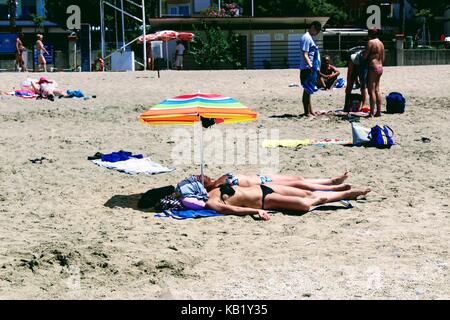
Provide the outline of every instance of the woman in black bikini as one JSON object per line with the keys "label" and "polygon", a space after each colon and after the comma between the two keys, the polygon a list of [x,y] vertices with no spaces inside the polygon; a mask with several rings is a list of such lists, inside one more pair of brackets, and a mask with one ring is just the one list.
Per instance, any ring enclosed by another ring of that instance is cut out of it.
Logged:
{"label": "woman in black bikini", "polygon": [[240,187],[224,185],[219,188],[214,189],[208,193],[209,198],[206,204],[206,208],[211,209],[223,214],[243,216],[248,215],[258,215],[264,220],[269,220],[270,216],[266,210],[286,210],[296,212],[308,212],[314,206],[344,200],[356,200],[358,197],[367,195],[371,190],[367,188],[363,190],[350,190],[338,192],[313,192],[285,186],[274,185],[270,187],[264,185],[248,187]]}

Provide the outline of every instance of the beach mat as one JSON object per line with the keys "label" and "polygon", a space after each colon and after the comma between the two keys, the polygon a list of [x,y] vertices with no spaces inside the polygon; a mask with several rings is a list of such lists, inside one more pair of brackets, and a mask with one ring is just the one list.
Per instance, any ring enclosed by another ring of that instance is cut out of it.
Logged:
{"label": "beach mat", "polygon": [[121,172],[132,175],[141,174],[153,175],[158,174],[173,172],[176,168],[169,168],[165,167],[158,163],[154,162],[149,158],[133,159],[135,158],[124,161],[114,162],[110,162],[99,160],[90,160],[94,163],[99,166],[109,169]]}

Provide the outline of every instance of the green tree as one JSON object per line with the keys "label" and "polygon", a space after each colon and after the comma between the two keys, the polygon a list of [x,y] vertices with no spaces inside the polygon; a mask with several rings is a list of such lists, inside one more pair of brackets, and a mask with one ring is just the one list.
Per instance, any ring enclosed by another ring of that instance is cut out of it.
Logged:
{"label": "green tree", "polygon": [[450,6],[450,1],[448,0],[441,1],[419,0],[410,0],[411,5],[416,9],[418,16],[427,17],[442,16],[446,7]]}
{"label": "green tree", "polygon": [[37,33],[37,29],[40,28],[44,27],[45,17],[33,14],[32,14],[30,15],[35,26],[35,33]]}
{"label": "green tree", "polygon": [[200,30],[195,26],[193,26],[195,34],[199,35],[203,33],[205,37],[197,36],[191,46],[191,52],[197,64],[205,68],[214,69],[224,62],[232,65],[236,68],[241,67],[238,55],[239,36],[233,32],[230,31],[227,37],[220,27],[203,21]]}

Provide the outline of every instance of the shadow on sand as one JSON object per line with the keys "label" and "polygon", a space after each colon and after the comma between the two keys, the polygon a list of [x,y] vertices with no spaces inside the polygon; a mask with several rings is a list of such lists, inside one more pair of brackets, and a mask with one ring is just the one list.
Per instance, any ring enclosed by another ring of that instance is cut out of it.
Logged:
{"label": "shadow on sand", "polygon": [[281,115],[273,115],[268,117],[271,118],[279,118],[283,119],[284,118],[289,119],[291,118],[296,119],[300,119],[306,117],[304,114],[297,115],[291,114],[283,114]]}
{"label": "shadow on sand", "polygon": [[104,205],[104,206],[112,209],[119,208],[129,208],[137,211],[144,212],[152,212],[155,210],[152,208],[148,208],[144,209],[138,207],[138,203],[143,194],[134,194],[130,195],[116,195],[109,199]]}

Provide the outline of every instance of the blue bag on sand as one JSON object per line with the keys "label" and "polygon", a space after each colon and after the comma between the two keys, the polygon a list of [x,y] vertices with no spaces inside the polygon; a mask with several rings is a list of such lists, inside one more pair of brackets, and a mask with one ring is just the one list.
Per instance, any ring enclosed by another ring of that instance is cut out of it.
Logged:
{"label": "blue bag on sand", "polygon": [[81,98],[85,97],[84,93],[82,91],[78,90],[67,90],[67,95],[71,97]]}
{"label": "blue bag on sand", "polygon": [[335,88],[339,89],[345,87],[346,84],[344,78],[340,77],[341,78],[338,78],[335,84]]}
{"label": "blue bag on sand", "polygon": [[397,92],[391,92],[386,98],[387,104],[386,109],[387,107],[387,113],[391,114],[400,113],[404,113],[406,104],[406,101],[402,94]]}
{"label": "blue bag on sand", "polygon": [[372,128],[368,136],[369,140],[368,145],[369,146],[380,148],[390,148],[394,143],[392,138],[394,134],[393,130],[388,126],[384,125],[382,129],[379,125],[376,125],[376,126]]}

